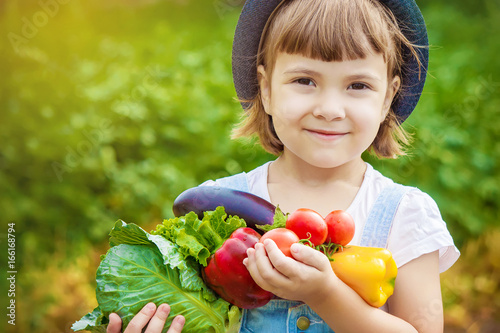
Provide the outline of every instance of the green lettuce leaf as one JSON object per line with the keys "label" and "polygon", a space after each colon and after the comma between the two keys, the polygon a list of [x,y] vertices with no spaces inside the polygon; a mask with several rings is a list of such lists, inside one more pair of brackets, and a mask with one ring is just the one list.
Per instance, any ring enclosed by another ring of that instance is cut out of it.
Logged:
{"label": "green lettuce leaf", "polygon": [[210,257],[236,229],[246,226],[246,222],[242,219],[236,216],[228,216],[222,206],[218,206],[214,211],[205,212],[202,220],[199,220],[197,214],[191,212],[183,216],[165,220],[151,234],[162,236],[179,246],[179,252],[186,258],[192,258],[202,265],[206,267]]}
{"label": "green lettuce leaf", "polygon": [[284,214],[279,207],[278,205],[275,210],[275,214],[273,220],[273,224],[271,225],[256,225],[257,228],[266,232],[278,228],[285,228],[286,226],[286,222],[289,214]]}

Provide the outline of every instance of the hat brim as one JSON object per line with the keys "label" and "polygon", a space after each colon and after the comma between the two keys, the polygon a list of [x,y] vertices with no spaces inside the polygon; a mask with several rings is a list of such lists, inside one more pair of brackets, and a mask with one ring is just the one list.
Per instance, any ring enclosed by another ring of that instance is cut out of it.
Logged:
{"label": "hat brim", "polygon": [[[402,71],[403,92],[394,99],[392,107],[400,123],[406,120],[416,106],[421,95],[425,82],[429,56],[427,31],[423,17],[420,10],[414,0],[378,0],[390,9],[398,21],[406,38],[414,45],[424,46],[416,49],[421,66],[406,46],[403,50],[403,58],[407,59]],[[258,94],[257,68],[256,60],[262,34],[269,18],[275,9],[283,0],[247,0],[244,5],[237,24],[233,43],[232,58],[232,69],[235,88],[238,98],[243,101],[251,100]],[[242,102],[243,109],[248,106],[247,102]]]}

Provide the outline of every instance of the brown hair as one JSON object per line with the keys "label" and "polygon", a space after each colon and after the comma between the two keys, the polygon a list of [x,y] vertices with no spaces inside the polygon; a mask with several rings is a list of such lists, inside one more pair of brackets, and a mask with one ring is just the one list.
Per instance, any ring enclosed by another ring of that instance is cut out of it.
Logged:
{"label": "brown hair", "polygon": [[[263,65],[271,77],[278,53],[298,54],[315,59],[326,61],[334,61],[353,60],[364,57],[371,52],[382,54],[388,67],[388,77],[391,79],[397,76],[401,77],[401,71],[404,64],[402,52],[402,45],[408,46],[415,58],[419,61],[415,48],[402,33],[392,12],[376,0],[285,0],[278,6],[269,19],[261,38],[260,51],[257,57],[257,66]],[[245,116],[233,131],[232,138],[257,135],[263,148],[276,156],[283,151],[283,145],[274,130],[271,117],[264,111],[260,90],[254,98],[245,102],[249,105],[245,110]],[[382,123],[374,141],[368,149],[380,157],[394,158],[404,154],[403,147],[409,143],[409,136],[400,126],[396,115],[391,107],[386,118]],[[396,94],[402,94],[401,90]]]}

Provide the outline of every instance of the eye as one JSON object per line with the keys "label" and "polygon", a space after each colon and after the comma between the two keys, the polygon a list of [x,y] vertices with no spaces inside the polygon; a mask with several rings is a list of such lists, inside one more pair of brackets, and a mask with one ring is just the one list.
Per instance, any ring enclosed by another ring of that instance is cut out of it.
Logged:
{"label": "eye", "polygon": [[300,85],[313,86],[315,86],[315,82],[310,79],[306,78],[299,78],[294,81]]}
{"label": "eye", "polygon": [[357,82],[358,83],[354,83],[349,86],[349,88],[355,90],[359,90],[368,89],[369,87],[369,86],[363,83]]}

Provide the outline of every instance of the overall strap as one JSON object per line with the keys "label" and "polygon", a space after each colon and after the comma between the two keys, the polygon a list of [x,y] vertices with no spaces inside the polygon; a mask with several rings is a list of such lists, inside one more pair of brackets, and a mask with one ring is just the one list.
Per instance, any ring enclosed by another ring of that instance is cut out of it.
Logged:
{"label": "overall strap", "polygon": [[244,172],[230,176],[222,178],[216,180],[217,185],[221,187],[229,188],[235,190],[243,191],[245,192],[249,192],[249,187],[246,174],[247,173]]}
{"label": "overall strap", "polygon": [[395,214],[402,198],[412,187],[402,185],[395,183],[393,183],[382,190],[375,202],[370,212],[365,225],[361,239],[360,245],[363,246],[386,248],[388,238]]}

